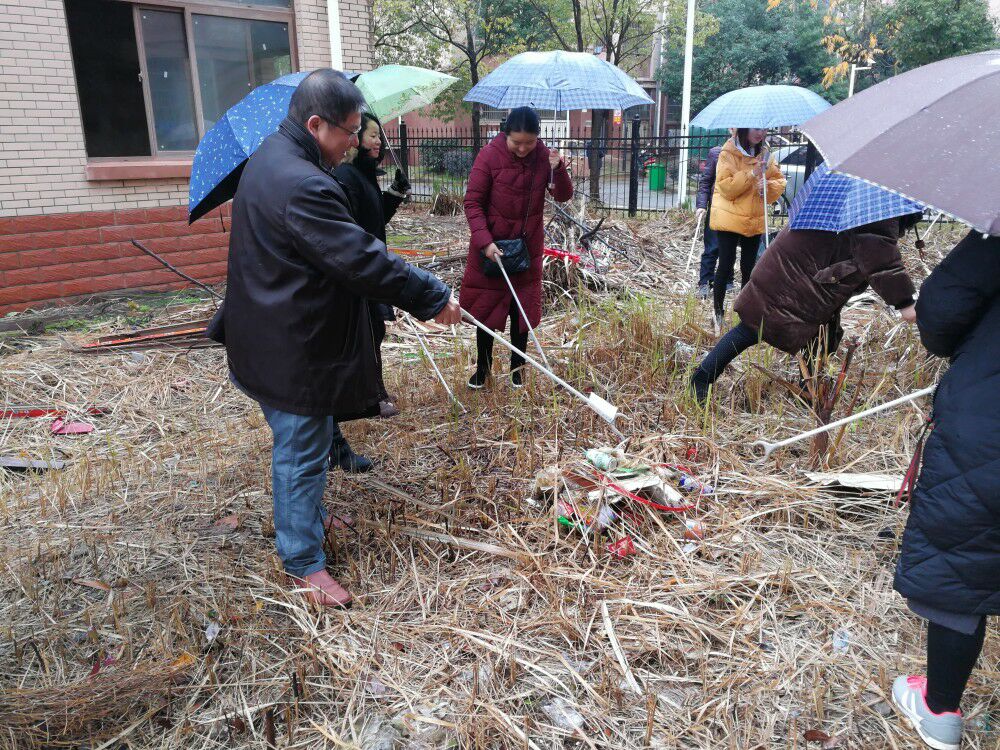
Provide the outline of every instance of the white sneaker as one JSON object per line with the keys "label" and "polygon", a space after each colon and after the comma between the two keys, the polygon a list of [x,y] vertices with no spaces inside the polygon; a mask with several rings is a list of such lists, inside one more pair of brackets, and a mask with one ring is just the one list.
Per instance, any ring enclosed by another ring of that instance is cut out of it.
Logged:
{"label": "white sneaker", "polygon": [[927,706],[926,699],[927,679],[922,676],[900,676],[893,682],[892,695],[893,701],[905,719],[910,724],[927,746],[939,750],[960,750],[964,721],[961,712],[945,712],[937,715]]}

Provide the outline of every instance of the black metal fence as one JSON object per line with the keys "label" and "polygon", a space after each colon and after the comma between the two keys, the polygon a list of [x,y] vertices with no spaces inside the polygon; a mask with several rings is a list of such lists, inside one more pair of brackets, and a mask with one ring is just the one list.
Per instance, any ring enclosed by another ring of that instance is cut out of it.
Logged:
{"label": "black metal fence", "polygon": [[[589,135],[571,133],[544,137],[545,144],[569,158],[576,191],[587,193],[593,203],[612,212],[632,215],[659,212],[678,207],[694,208],[701,169],[710,147],[723,143],[725,135],[641,137],[637,121],[629,124],[623,137],[604,138],[597,149],[598,169],[593,169],[594,155]],[[394,155],[383,163],[391,170],[394,158],[404,165],[411,183],[413,201],[432,202],[441,194],[463,196],[478,144],[485,146],[499,131],[496,125],[484,125],[477,140],[468,128],[408,129],[405,124],[385,132]],[[788,181],[786,192],[776,209],[779,213],[786,212],[795,192],[804,181],[807,157],[806,141],[800,134],[771,135],[771,149]],[[687,163],[686,192],[678,182],[679,166],[684,159]]]}

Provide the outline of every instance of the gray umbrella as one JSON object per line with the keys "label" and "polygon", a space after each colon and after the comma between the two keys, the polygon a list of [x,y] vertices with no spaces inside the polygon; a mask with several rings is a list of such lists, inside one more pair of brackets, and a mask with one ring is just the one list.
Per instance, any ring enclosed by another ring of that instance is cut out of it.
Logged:
{"label": "gray umbrella", "polygon": [[888,79],[810,119],[801,128],[822,153],[830,168],[871,182],[953,216],[982,232],[1000,236],[1000,49],[943,60]]}

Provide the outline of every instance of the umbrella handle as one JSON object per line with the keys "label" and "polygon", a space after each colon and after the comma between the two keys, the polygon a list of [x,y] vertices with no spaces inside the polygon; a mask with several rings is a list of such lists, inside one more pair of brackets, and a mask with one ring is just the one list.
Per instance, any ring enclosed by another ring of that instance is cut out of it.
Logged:
{"label": "umbrella handle", "polygon": [[386,144],[386,147],[390,154],[397,168],[405,172],[389,142],[381,123],[379,122],[380,135]]}

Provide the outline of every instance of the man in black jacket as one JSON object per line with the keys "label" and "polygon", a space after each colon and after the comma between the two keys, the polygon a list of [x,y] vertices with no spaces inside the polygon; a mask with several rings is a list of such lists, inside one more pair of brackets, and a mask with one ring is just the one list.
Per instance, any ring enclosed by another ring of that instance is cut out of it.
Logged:
{"label": "man in black jacket", "polygon": [[378,362],[368,308],[369,300],[393,304],[424,320],[450,324],[460,322],[460,308],[445,283],[387,252],[384,244],[353,222],[345,192],[329,172],[357,142],[363,96],[341,73],[323,68],[307,76],[292,95],[288,115],[277,132],[266,139],[246,164],[233,205],[227,287],[221,327],[212,336],[225,343],[233,383],[260,405],[273,434],[272,477],[277,551],[290,578],[304,580],[313,601],[326,606],[347,606],[351,595],[326,572],[323,545],[326,513],[322,501],[331,446],[339,431],[336,422],[379,414]]}

